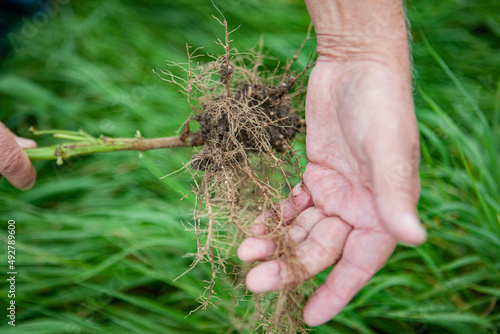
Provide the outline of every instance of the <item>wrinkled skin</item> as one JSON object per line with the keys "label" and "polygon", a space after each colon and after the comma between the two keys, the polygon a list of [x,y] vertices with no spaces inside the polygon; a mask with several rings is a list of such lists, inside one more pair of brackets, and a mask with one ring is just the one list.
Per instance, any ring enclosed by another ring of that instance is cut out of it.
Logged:
{"label": "wrinkled skin", "polygon": [[[409,58],[405,52],[393,55],[391,49],[371,49],[367,52],[361,47],[351,54],[330,53],[327,46],[321,45],[322,39],[318,36],[319,58],[309,80],[306,104],[306,121],[307,127],[306,148],[309,161],[303,176],[303,183],[295,187],[290,197],[282,203],[285,219],[296,220],[289,236],[298,259],[307,269],[306,279],[336,264],[325,282],[315,291],[306,304],[303,316],[306,323],[314,327],[326,322],[336,315],[388,260],[398,241],[416,245],[425,241],[426,234],[417,217],[416,207],[420,194],[419,165],[419,139],[412,97]],[[248,289],[257,293],[276,290],[292,279],[285,260],[266,261],[273,253],[275,246],[272,239],[258,237],[266,232],[260,223],[261,217],[254,222],[254,237],[244,240],[238,250],[238,256],[244,261],[264,261],[249,272],[246,279]],[[400,45],[407,48],[403,41]]]}

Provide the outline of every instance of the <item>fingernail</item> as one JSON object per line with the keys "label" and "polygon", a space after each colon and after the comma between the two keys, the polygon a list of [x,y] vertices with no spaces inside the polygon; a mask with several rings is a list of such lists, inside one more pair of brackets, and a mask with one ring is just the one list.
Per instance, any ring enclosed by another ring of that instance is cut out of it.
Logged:
{"label": "fingernail", "polygon": [[298,196],[304,192],[302,184],[298,184],[292,191],[293,197],[297,197]]}
{"label": "fingernail", "polygon": [[36,142],[32,140],[16,136],[15,139],[16,142],[23,148],[36,148]]}

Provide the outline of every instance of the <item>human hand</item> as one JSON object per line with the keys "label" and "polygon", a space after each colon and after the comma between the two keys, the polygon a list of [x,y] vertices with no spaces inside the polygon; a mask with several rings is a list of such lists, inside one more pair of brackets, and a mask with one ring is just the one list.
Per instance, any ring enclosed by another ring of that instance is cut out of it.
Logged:
{"label": "human hand", "polygon": [[[327,21],[323,10],[311,0],[307,5],[316,28],[319,58],[309,80],[306,104],[306,122],[307,126],[306,147],[309,162],[303,176],[303,181],[282,204],[285,221],[296,218],[289,234],[297,259],[306,270],[305,278],[311,277],[335,264],[334,268],[325,281],[308,300],[303,315],[305,322],[312,326],[320,325],[336,315],[386,262],[399,241],[417,245],[425,241],[426,234],[417,217],[415,208],[420,195],[419,164],[419,137],[412,99],[410,66],[402,6],[399,12],[401,16],[391,28],[392,36],[374,36],[367,40],[352,39],[350,34],[330,34],[321,29],[321,23]],[[285,260],[275,260],[262,263],[251,270],[246,279],[248,289],[257,293],[276,290],[293,280]],[[238,250],[239,258],[244,261],[266,260],[274,253],[275,245],[270,238],[261,238],[257,236],[243,241]]]}
{"label": "human hand", "polygon": [[0,121],[0,177],[3,176],[14,186],[20,189],[28,189],[32,187],[36,178],[36,172],[23,148],[35,148],[37,144],[33,141],[25,138],[18,137],[7,128]]}

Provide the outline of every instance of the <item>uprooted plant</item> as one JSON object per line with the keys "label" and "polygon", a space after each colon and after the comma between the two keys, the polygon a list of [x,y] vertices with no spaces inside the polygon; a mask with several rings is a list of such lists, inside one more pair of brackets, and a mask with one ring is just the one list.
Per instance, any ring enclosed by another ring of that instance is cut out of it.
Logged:
{"label": "uprooted plant", "polygon": [[[301,310],[307,288],[300,279],[303,270],[295,259],[288,233],[292,223],[283,222],[280,202],[285,192],[291,191],[290,174],[300,175],[300,166],[291,142],[306,125],[297,112],[302,107],[301,90],[297,89],[309,65],[298,74],[290,68],[298,56],[285,64],[283,74],[262,71],[262,55],[249,53],[241,54],[230,48],[230,33],[224,20],[225,40],[217,42],[224,48],[224,54],[203,65],[194,64],[198,51],[187,48],[188,64],[170,64],[185,71],[185,78],[174,75],[171,71],[162,71],[158,74],[162,79],[181,86],[192,109],[192,113],[186,122],[179,136],[149,139],[143,138],[95,138],[82,133],[56,132],[56,136],[76,141],[39,149],[26,150],[32,159],[57,159],[58,163],[74,155],[121,150],[143,150],[187,146],[195,147],[196,152],[184,168],[193,175],[197,203],[191,228],[197,235],[198,249],[193,266],[201,262],[208,262],[213,269],[205,293],[199,298],[201,309],[211,304],[218,271],[236,266],[227,259],[234,256],[234,247],[245,237],[252,236],[252,223],[259,215],[264,218],[268,233],[263,237],[272,239],[276,244],[276,251],[271,259],[285,259],[289,265],[294,284],[285,284],[277,293],[255,296],[255,302],[249,318],[250,331],[291,333],[306,331],[301,319]],[[239,265],[234,278],[237,286],[249,269],[247,265]],[[191,122],[198,122],[200,130],[195,132],[190,131]]]}

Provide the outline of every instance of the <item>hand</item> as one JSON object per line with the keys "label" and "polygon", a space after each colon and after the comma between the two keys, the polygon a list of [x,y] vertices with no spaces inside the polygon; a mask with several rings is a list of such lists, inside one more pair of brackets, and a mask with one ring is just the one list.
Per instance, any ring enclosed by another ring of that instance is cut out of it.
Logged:
{"label": "hand", "polygon": [[16,136],[0,122],[0,176],[4,176],[14,186],[20,189],[28,189],[32,187],[36,178],[36,172],[23,148],[35,148],[36,144],[34,141]]}
{"label": "hand", "polygon": [[[380,45],[351,43],[346,36],[324,34],[315,23],[318,40],[318,60],[309,80],[306,104],[306,121],[307,127],[306,148],[309,161],[303,177],[303,183],[294,188],[291,195],[283,204],[284,220],[296,218],[290,233],[290,241],[294,246],[297,258],[306,270],[305,278],[311,277],[335,264],[334,268],[325,281],[308,300],[303,315],[305,322],[312,326],[320,325],[336,315],[386,262],[399,241],[417,245],[425,241],[426,234],[417,217],[415,208],[420,195],[419,164],[419,138],[412,98],[408,49],[406,39],[379,39]],[[248,289],[257,293],[275,290],[291,280],[285,259],[263,262],[251,270],[246,279]],[[273,254],[275,246],[272,240],[256,236],[243,241],[238,250],[239,258],[244,261],[266,260]]]}

